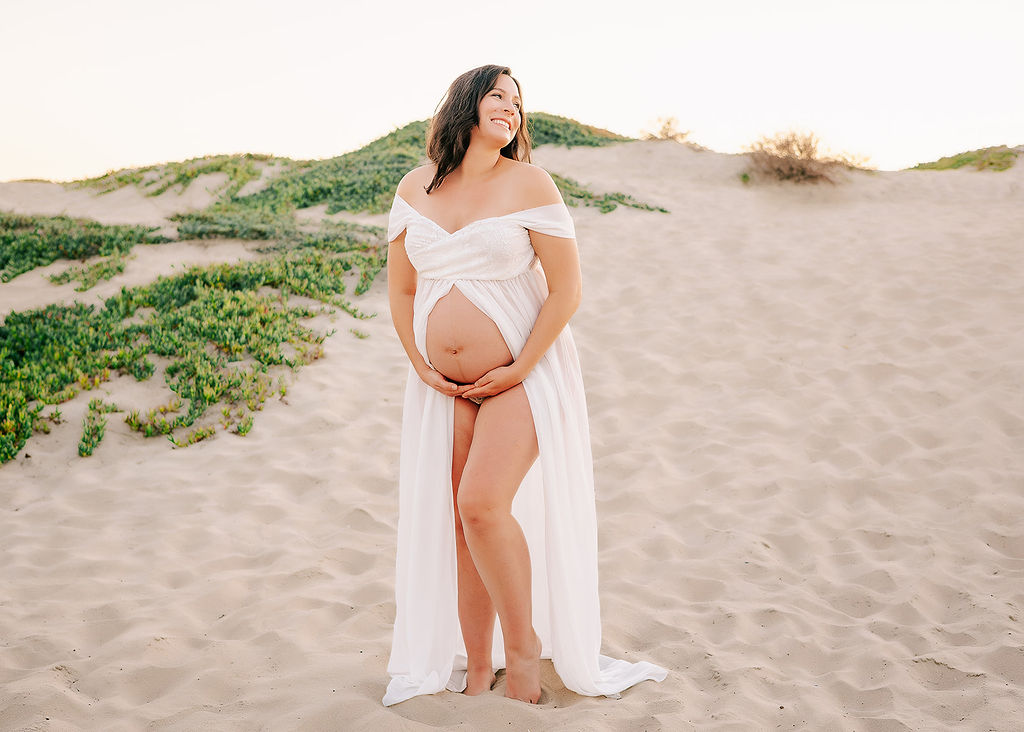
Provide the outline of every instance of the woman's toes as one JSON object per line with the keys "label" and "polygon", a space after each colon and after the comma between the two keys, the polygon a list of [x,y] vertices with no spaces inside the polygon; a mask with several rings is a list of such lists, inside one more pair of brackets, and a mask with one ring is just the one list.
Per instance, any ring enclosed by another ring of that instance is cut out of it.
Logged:
{"label": "woman's toes", "polygon": [[541,653],[541,640],[535,633],[535,652],[521,657],[511,653],[506,653],[506,668],[507,682],[505,696],[529,703],[537,703],[541,696],[542,691],[540,683],[540,668],[539,657]]}

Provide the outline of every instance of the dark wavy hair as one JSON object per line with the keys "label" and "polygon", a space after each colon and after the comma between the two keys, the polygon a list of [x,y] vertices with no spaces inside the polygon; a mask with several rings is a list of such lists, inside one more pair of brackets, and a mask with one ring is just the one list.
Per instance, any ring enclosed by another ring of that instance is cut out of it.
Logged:
{"label": "dark wavy hair", "polygon": [[[453,81],[431,120],[427,135],[427,156],[437,167],[433,180],[425,189],[428,194],[442,183],[445,178],[461,164],[470,142],[471,129],[480,122],[478,115],[479,104],[496,83],[501,74],[506,74],[515,82],[521,98],[522,91],[518,81],[511,74],[510,68],[496,65],[484,65],[463,73]],[[503,156],[517,161],[530,162],[531,145],[527,128],[527,116],[520,99],[521,124],[515,136],[499,153]]]}

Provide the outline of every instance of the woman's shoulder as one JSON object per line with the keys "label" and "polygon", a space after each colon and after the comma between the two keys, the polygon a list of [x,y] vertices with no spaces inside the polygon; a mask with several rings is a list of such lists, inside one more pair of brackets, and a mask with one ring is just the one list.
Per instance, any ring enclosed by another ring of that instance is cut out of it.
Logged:
{"label": "woman's shoulder", "polygon": [[432,162],[417,167],[407,172],[400,181],[397,187],[397,194],[406,200],[411,200],[410,196],[415,196],[417,192],[417,188],[421,191],[429,184],[433,177],[436,170],[436,164]]}
{"label": "woman's shoulder", "polygon": [[550,174],[539,166],[524,161],[509,161],[513,163],[509,169],[513,185],[522,192],[522,196],[526,199],[523,207],[527,208],[563,202],[559,189]]}

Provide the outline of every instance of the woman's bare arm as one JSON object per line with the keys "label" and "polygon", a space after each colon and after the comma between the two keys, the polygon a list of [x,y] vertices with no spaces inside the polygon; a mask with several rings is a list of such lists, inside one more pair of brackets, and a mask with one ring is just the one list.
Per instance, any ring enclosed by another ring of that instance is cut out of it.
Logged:
{"label": "woman's bare arm", "polygon": [[395,330],[412,366],[420,377],[427,385],[448,396],[457,396],[472,388],[468,385],[457,385],[447,379],[429,366],[416,347],[413,324],[413,314],[417,283],[417,274],[405,251],[405,242],[406,232],[404,231],[388,244],[387,270],[389,305]]}
{"label": "woman's bare arm", "polygon": [[394,327],[412,365],[418,373],[430,367],[416,348],[413,327],[413,305],[416,293],[417,275],[405,252],[404,243],[406,232],[404,231],[389,244],[387,255],[387,274],[389,303]]}

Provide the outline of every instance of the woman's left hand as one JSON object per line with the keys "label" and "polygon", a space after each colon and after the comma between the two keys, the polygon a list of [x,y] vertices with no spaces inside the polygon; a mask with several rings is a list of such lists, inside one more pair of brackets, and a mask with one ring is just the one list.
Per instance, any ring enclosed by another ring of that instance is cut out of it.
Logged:
{"label": "woman's left hand", "polygon": [[486,373],[474,382],[472,388],[462,393],[462,397],[488,397],[496,395],[522,382],[525,377],[514,364],[496,368]]}

